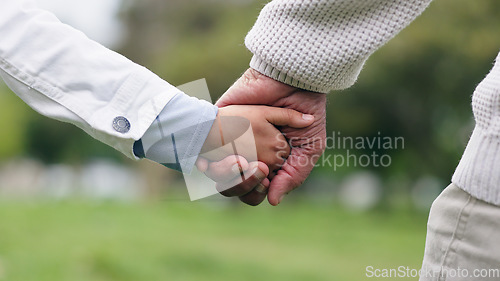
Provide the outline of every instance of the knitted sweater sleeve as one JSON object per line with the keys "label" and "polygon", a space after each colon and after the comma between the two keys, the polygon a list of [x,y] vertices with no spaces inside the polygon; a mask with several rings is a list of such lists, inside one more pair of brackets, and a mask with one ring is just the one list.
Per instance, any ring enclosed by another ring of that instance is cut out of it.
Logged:
{"label": "knitted sweater sleeve", "polygon": [[274,0],[265,6],[245,40],[246,46],[254,55],[250,63],[251,67],[265,75],[282,82],[299,88],[323,93],[348,88],[354,84],[365,62],[371,54],[393,37],[419,15],[429,4],[432,0]]}

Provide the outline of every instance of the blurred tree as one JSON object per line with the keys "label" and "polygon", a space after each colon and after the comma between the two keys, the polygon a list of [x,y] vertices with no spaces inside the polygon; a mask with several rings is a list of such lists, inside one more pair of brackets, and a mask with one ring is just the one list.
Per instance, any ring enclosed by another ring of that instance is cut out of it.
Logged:
{"label": "blurred tree", "polygon": [[371,57],[354,87],[339,94],[332,95],[328,112],[329,130],[341,131],[347,135],[376,136],[379,131],[384,135],[394,137],[402,135],[405,139],[405,150],[388,151],[395,160],[389,169],[381,169],[378,171],[385,175],[397,173],[406,175],[413,179],[424,174],[435,175],[445,182],[449,182],[466,144],[473,127],[473,118],[470,103],[473,90],[489,71],[500,47],[500,37],[496,36],[500,22],[500,2],[493,0],[474,2],[463,0],[442,0],[433,2],[426,12],[394,39]]}
{"label": "blurred tree", "polygon": [[172,0],[168,1],[156,0],[126,1],[123,9],[122,16],[128,34],[120,51],[133,60],[147,67],[174,85],[178,85],[202,78],[206,78],[214,99],[222,94],[242,73],[248,66],[251,55],[243,45],[244,36],[251,28],[262,6],[265,1],[251,1],[233,0],[229,1],[215,0],[210,1],[202,0]]}
{"label": "blurred tree", "polygon": [[0,161],[13,157],[14,157],[24,153],[26,146],[26,135],[27,131],[26,124],[30,116],[30,111],[28,107],[22,103],[20,99],[9,91],[0,79]]}

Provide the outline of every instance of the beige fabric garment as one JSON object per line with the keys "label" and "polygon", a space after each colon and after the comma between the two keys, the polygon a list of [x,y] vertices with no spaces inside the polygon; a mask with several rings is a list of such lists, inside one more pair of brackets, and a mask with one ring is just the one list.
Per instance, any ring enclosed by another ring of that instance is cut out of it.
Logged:
{"label": "beige fabric garment", "polygon": [[450,184],[433,203],[429,216],[427,237],[421,277],[419,281],[438,280],[454,281],[459,280],[500,280],[500,207],[486,203],[473,197],[453,184]]}

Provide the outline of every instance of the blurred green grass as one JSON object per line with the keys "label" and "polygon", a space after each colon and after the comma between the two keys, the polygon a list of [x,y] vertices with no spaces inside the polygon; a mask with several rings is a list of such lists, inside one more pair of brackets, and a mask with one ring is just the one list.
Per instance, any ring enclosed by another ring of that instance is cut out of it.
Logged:
{"label": "blurred green grass", "polygon": [[220,205],[210,200],[192,203],[179,201],[132,203],[72,201],[50,202],[11,202],[3,201],[0,205],[0,280],[44,281],[69,280],[250,280],[353,280],[378,279],[365,277],[367,265],[377,268],[395,268],[402,266],[419,269],[424,249],[426,221],[425,215],[407,211],[393,212],[380,210],[367,213],[348,212],[333,206],[304,203],[283,204],[279,207],[261,206],[256,208],[231,205]]}

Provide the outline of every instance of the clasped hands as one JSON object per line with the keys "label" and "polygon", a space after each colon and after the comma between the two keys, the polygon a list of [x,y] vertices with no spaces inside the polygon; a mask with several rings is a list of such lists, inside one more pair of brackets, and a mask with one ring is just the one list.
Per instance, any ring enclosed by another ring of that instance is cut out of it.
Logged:
{"label": "clasped hands", "polygon": [[[218,118],[225,116],[241,116],[249,120],[252,126],[257,152],[257,161],[248,161],[242,154],[228,156],[220,159],[209,159],[200,157],[197,162],[197,168],[217,183],[217,188],[223,196],[238,197],[243,202],[253,206],[258,205],[267,197],[270,204],[276,206],[282,201],[285,195],[302,184],[312,170],[325,149],[326,129],[326,95],[302,90],[285,84],[261,74],[253,69],[248,69],[215,104],[220,108]],[[225,128],[215,121],[206,143],[216,135],[224,130],[230,131],[232,128]],[[244,172],[249,175],[242,180],[240,175]]]}

